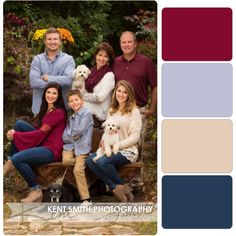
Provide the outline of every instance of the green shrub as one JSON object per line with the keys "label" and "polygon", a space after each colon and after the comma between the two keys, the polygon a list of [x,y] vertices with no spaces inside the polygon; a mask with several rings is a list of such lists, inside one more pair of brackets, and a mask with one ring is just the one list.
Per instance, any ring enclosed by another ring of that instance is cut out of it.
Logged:
{"label": "green shrub", "polygon": [[[28,48],[26,39],[22,37],[16,39],[15,35],[10,32],[12,31],[5,30],[4,33],[4,66],[3,64],[4,70],[4,112],[8,113],[12,113],[12,111],[18,111],[22,114],[29,112],[31,104],[31,92],[29,82],[29,74],[30,64],[32,60],[32,52],[30,48]],[[17,106],[17,104],[21,104],[21,106]]]}

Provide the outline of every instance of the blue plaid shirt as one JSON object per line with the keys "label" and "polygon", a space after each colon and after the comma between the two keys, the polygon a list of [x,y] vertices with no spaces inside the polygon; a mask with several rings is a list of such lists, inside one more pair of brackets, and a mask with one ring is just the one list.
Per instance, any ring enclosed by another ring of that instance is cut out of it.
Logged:
{"label": "blue plaid shirt", "polygon": [[64,144],[63,149],[67,151],[73,151],[74,149],[75,156],[79,156],[80,155],[89,153],[91,151],[91,147],[93,128],[93,119],[92,115],[88,110],[87,108],[83,107],[81,107],[79,111],[74,113],[69,119],[68,123],[65,129],[63,134],[63,138]]}

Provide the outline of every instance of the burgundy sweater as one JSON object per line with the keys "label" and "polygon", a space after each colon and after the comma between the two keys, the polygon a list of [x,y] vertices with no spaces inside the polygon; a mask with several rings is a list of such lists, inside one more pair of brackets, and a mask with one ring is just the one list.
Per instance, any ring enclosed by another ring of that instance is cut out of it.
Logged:
{"label": "burgundy sweater", "polygon": [[66,126],[65,117],[65,112],[61,109],[57,108],[57,109],[47,113],[42,120],[42,126],[33,131],[27,132],[21,132],[15,131],[13,135],[13,139],[16,146],[19,151],[22,151],[31,148],[41,146],[48,148],[53,152],[55,161],[60,161],[63,145],[62,135]]}
{"label": "burgundy sweater", "polygon": [[157,86],[157,74],[155,66],[151,59],[141,54],[136,54],[134,58],[132,60],[128,61],[125,59],[123,55],[116,58],[114,62],[112,67],[116,82],[120,80],[126,80],[130,82],[133,87],[135,92],[136,102],[138,106],[145,106],[148,102],[148,89],[149,85],[152,89],[153,88]]}

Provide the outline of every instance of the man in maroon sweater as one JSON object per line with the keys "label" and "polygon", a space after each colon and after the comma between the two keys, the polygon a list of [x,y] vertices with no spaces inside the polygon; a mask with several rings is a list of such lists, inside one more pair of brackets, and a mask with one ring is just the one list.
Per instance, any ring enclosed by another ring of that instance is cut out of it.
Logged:
{"label": "man in maroon sweater", "polygon": [[[154,64],[151,59],[141,54],[137,53],[137,41],[136,37],[131,31],[126,31],[121,34],[120,39],[120,46],[123,54],[115,59],[113,66],[113,70],[115,77],[116,82],[120,80],[126,80],[130,82],[134,89],[136,99],[136,103],[142,115],[142,119],[143,125],[141,133],[143,138],[144,138],[146,132],[147,120],[148,117],[156,113],[157,101],[157,73],[156,68]],[[149,86],[151,89],[151,97],[150,106],[148,109],[147,106],[149,97],[148,92]]]}

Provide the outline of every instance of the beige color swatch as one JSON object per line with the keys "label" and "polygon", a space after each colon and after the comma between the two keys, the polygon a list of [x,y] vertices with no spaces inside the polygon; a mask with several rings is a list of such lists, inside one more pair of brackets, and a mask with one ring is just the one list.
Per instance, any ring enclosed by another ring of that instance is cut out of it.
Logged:
{"label": "beige color swatch", "polygon": [[182,172],[187,173],[198,173],[196,172],[205,173],[209,172],[212,173],[228,173],[232,171],[233,163],[233,129],[231,120],[223,119],[199,119],[195,120],[189,119],[173,120],[167,119],[162,121],[162,168],[163,172],[171,173],[169,172],[178,173]]}

